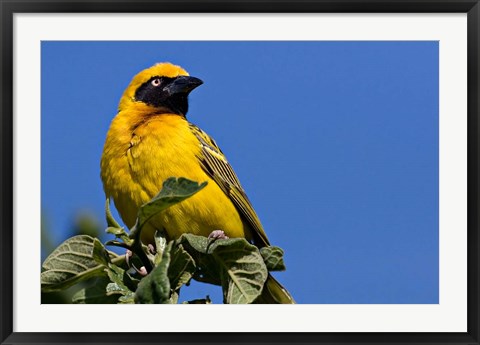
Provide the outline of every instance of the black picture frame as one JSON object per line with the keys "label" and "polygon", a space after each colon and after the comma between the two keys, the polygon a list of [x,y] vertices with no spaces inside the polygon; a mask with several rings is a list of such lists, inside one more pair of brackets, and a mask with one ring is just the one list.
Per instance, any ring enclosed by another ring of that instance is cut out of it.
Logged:
{"label": "black picture frame", "polygon": [[[297,1],[267,0],[237,0],[226,2],[215,0],[188,1],[176,0],[164,1],[160,0],[140,1],[81,0],[73,2],[62,0],[48,0],[28,1],[0,0],[1,22],[1,69],[0,81],[1,127],[0,176],[1,224],[0,239],[1,251],[0,314],[0,339],[3,344],[116,344],[186,344],[209,343],[261,344],[274,343],[292,344],[311,343],[356,344],[388,343],[405,344],[479,344],[479,279],[479,207],[478,200],[480,184],[479,165],[479,116],[480,80],[479,59],[480,5],[478,0],[400,0],[396,1],[376,0],[363,1],[345,0],[301,0]],[[304,12],[343,13],[409,13],[422,12],[467,13],[468,43],[468,237],[468,329],[466,333],[259,333],[68,333],[13,333],[13,230],[13,181],[14,177],[13,162],[13,14],[18,13],[96,13],[182,12],[201,13],[255,12],[262,13],[300,13]]]}

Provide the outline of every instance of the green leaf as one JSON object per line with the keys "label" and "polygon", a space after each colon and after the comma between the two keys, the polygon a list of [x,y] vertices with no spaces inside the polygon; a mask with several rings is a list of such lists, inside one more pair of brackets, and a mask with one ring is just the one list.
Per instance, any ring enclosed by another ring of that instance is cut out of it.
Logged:
{"label": "green leaf", "polygon": [[110,264],[106,270],[107,274],[110,279],[112,283],[116,284],[117,290],[123,291],[122,295],[126,295],[132,292],[132,290],[135,290],[137,284],[128,274],[124,269],[116,265]]}
{"label": "green leaf", "polygon": [[129,235],[125,230],[124,228],[120,226],[118,222],[116,221],[111,213],[110,208],[110,198],[106,199],[105,209],[107,225],[108,226],[105,231],[108,233],[115,235],[115,237],[120,239],[126,244],[126,248],[132,244],[132,240],[130,239]]}
{"label": "green leaf", "polygon": [[260,252],[262,256],[268,271],[282,271],[286,270],[286,267],[283,258],[284,251],[280,247],[274,246],[268,246],[260,249]]}
{"label": "green leaf", "polygon": [[190,281],[196,269],[195,263],[192,257],[185,251],[181,245],[174,246],[174,242],[170,242],[167,246],[163,232],[155,232],[156,254],[154,258],[155,267],[150,275],[149,275],[141,281],[148,280],[140,286],[137,291],[138,297],[138,303],[177,303],[179,291],[182,286]]}
{"label": "green leaf", "polygon": [[119,296],[109,295],[107,292],[107,287],[110,282],[105,276],[100,278],[94,279],[92,283],[88,286],[78,291],[72,298],[72,302],[78,304],[113,304],[117,303]]}
{"label": "green leaf", "polygon": [[157,254],[154,260],[156,266],[161,261],[163,253],[167,245],[167,240],[163,231],[156,231],[154,236],[155,248]]}
{"label": "green leaf", "polygon": [[125,244],[129,246],[132,244],[132,240],[130,238],[128,233],[119,224],[114,218],[111,213],[110,208],[110,199],[108,198],[107,197],[105,206],[106,218],[107,224],[108,226],[105,231],[108,233],[115,235],[116,238],[120,238]]}
{"label": "green leaf", "polygon": [[147,253],[142,246],[140,239],[141,231],[143,227],[149,220],[160,212],[171,206],[188,198],[206,186],[207,182],[199,183],[180,177],[181,178],[170,177],[163,184],[162,190],[150,201],[140,207],[135,224],[131,230],[129,237],[132,242],[124,241],[129,245],[127,246],[120,243],[111,241],[107,242],[110,244],[129,248],[132,252],[138,256],[147,270],[147,271],[151,271],[153,268],[151,257]]}
{"label": "green leaf", "polygon": [[42,265],[41,282],[41,288],[42,292],[50,292],[63,290],[80,282],[96,276],[103,276],[106,262],[117,265],[121,264],[125,261],[124,257],[106,250],[98,240],[87,235],[79,235],[68,239],[59,246],[47,257]]}
{"label": "green leaf", "polygon": [[94,238],[92,256],[95,261],[99,264],[106,266],[111,262],[109,253],[108,252],[100,241],[96,238]]}
{"label": "green leaf", "polygon": [[154,216],[167,208],[188,198],[204,188],[207,185],[207,181],[200,184],[182,177],[178,178],[172,177],[165,180],[165,181],[161,190],[151,201],[141,206],[138,213],[137,224],[130,234],[130,238],[138,238],[143,225],[149,221]]}
{"label": "green leaf", "polygon": [[165,249],[162,255],[162,259],[158,265],[146,277],[141,280],[135,293],[135,303],[145,304],[160,303],[164,304],[167,303],[171,303],[170,296],[171,289],[170,288],[170,282],[168,276],[168,269],[170,262],[170,252],[172,248],[173,242],[170,242]]}
{"label": "green leaf", "polygon": [[134,304],[135,302],[134,297],[135,299],[135,295],[136,294],[132,293],[131,294],[123,296],[122,296],[118,299],[118,303],[121,304]]}
{"label": "green leaf", "polygon": [[115,219],[111,213],[110,208],[110,198],[107,198],[106,201],[105,207],[106,219],[108,227],[117,228],[123,229]]}
{"label": "green leaf", "polygon": [[194,259],[197,265],[198,270],[194,278],[197,280],[214,284],[221,285],[224,295],[224,302],[230,304],[235,304],[252,303],[261,293],[264,284],[269,274],[258,248],[242,238],[235,238],[213,241],[201,236],[189,234],[183,234],[178,241]]}
{"label": "green leaf", "polygon": [[114,235],[118,238],[124,239],[122,238],[125,236],[129,236],[125,230],[124,229],[124,228],[111,227],[107,227],[105,231],[106,232]]}
{"label": "green leaf", "polygon": [[177,246],[173,247],[171,255],[171,261],[168,268],[168,275],[170,282],[172,290],[179,291],[181,287],[189,282],[192,278],[196,270],[196,266],[194,261],[191,255],[184,249],[182,245]]}
{"label": "green leaf", "polygon": [[118,285],[117,283],[110,283],[106,286],[106,290],[107,296],[116,296],[118,299],[118,303],[125,304],[133,304],[134,302],[134,297],[135,293],[129,290],[126,290]]}
{"label": "green leaf", "polygon": [[211,253],[207,255],[208,246],[214,242],[208,240],[206,237],[189,234],[183,234],[177,241],[177,245],[183,247],[192,257],[197,266],[197,269],[193,278],[198,281],[222,286],[222,281],[220,273],[219,274],[220,269],[215,257]]}
{"label": "green leaf", "polygon": [[[79,235],[68,239],[58,247],[47,257],[42,265],[41,282],[41,288],[43,292],[57,291],[65,289],[79,282],[97,275],[102,275],[104,265],[97,262],[98,258],[94,257],[94,247],[97,240],[87,235]],[[95,256],[97,255],[98,247],[97,243],[97,248]]]}

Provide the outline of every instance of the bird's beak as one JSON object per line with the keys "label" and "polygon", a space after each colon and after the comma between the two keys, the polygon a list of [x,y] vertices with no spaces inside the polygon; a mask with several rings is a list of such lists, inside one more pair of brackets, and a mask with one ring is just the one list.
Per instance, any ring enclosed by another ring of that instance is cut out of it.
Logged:
{"label": "bird's beak", "polygon": [[171,96],[175,94],[183,93],[187,94],[197,87],[204,83],[199,78],[188,76],[180,76],[175,78],[172,82],[165,86],[163,90],[167,92]]}

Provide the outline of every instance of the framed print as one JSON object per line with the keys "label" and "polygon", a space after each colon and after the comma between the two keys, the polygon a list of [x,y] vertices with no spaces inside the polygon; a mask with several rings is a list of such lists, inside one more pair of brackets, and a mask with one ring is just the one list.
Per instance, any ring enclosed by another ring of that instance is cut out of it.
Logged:
{"label": "framed print", "polygon": [[72,343],[314,343],[479,344],[478,253],[479,11],[478,1],[329,1],[307,2],[95,2],[30,2],[2,1],[1,80],[2,127],[1,178],[2,219],[1,344]]}

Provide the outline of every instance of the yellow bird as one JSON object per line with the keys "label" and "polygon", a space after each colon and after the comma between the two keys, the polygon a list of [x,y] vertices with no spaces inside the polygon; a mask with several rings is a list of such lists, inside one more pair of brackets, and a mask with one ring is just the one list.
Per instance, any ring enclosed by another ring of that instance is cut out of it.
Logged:
{"label": "yellow bird", "polygon": [[[112,198],[123,221],[130,228],[134,225],[139,207],[153,198],[161,189],[163,181],[170,177],[183,177],[199,182],[208,181],[207,186],[191,197],[163,211],[149,223],[150,227],[142,229],[142,242],[152,243],[155,229],[163,229],[170,239],[176,239],[186,232],[208,237],[213,231],[222,230],[227,237],[244,237],[260,248],[269,245],[269,241],[253,208],[235,173],[215,141],[198,127],[187,121],[186,116],[188,109],[188,96],[191,91],[203,83],[200,79],[190,76],[182,67],[167,63],[160,63],[138,73],[132,80],[124,92],[119,104],[117,116],[113,119],[107,135],[101,160],[101,176],[106,196]],[[258,302],[262,303],[294,303],[293,298],[270,274]]]}

